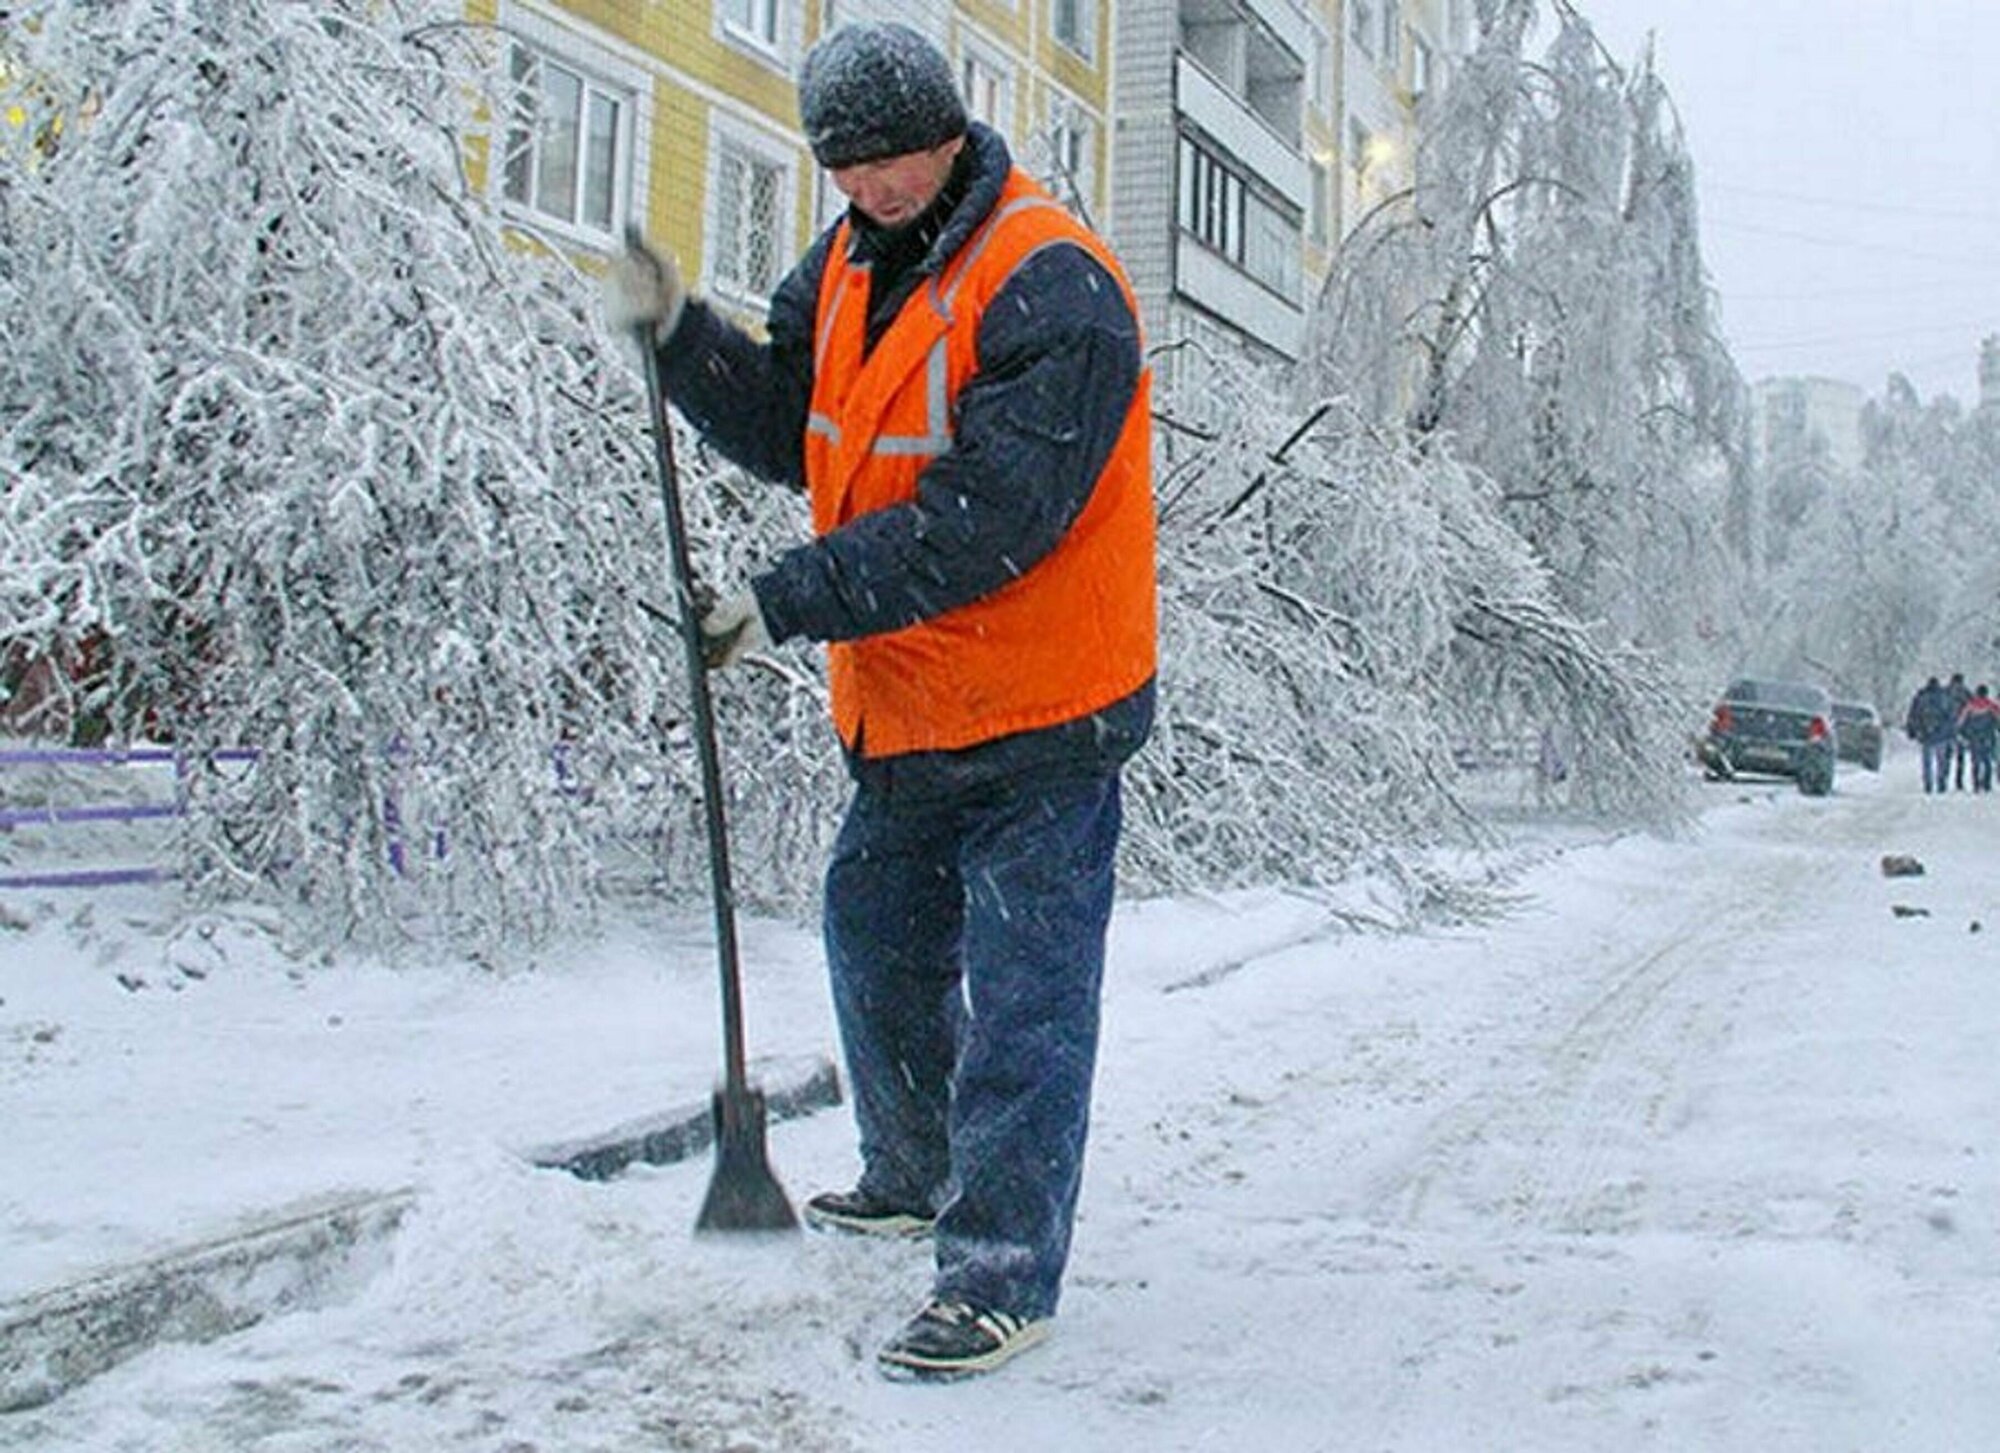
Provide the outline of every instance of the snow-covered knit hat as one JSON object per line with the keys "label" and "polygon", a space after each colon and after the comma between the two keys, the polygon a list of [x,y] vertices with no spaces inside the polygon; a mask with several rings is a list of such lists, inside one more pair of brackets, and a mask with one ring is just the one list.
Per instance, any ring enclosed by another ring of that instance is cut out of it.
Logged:
{"label": "snow-covered knit hat", "polygon": [[806,137],[816,160],[829,170],[933,148],[965,132],[968,119],[947,58],[925,36],[899,23],[845,25],[822,38],[805,57],[799,81],[799,105]]}

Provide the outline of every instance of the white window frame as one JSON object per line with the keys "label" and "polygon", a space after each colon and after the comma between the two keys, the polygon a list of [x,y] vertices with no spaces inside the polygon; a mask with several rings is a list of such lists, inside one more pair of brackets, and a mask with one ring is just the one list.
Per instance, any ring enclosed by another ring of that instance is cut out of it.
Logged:
{"label": "white window frame", "polygon": [[[795,259],[798,174],[797,153],[767,133],[718,111],[711,116],[703,229],[704,286],[712,295],[745,309],[761,309]],[[775,176],[769,276],[762,279],[748,279],[721,266],[724,258],[723,220],[720,210],[723,199],[722,175],[725,164],[733,159],[768,168]]]}
{"label": "white window frame", "polygon": [[1349,23],[1349,36],[1367,56],[1374,57],[1378,35],[1376,19],[1378,13],[1375,9],[1376,0],[1347,0],[1347,11]]}
{"label": "white window frame", "polygon": [[1311,72],[1307,89],[1313,113],[1321,119],[1331,118],[1335,90],[1332,73],[1334,49],[1330,38],[1323,29],[1316,25],[1312,29],[1312,56],[1310,62]]}
{"label": "white window frame", "polygon": [[[789,75],[798,51],[801,22],[800,7],[794,0],[717,0],[712,9],[713,33],[721,42]],[[739,21],[732,12],[740,7],[747,13],[747,21]]]}
{"label": "white window frame", "polygon": [[[1013,69],[1000,52],[986,45],[968,39],[962,46],[959,67],[959,81],[968,116],[984,122],[1005,134],[1012,134],[1015,78]],[[979,89],[991,89],[991,115],[977,93]]]}
{"label": "white window frame", "polygon": [[1434,82],[1435,54],[1429,41],[1421,35],[1413,32],[1410,38],[1410,55],[1411,59],[1409,91],[1413,98],[1420,98],[1430,90]]}
{"label": "white window frame", "polygon": [[506,74],[511,77],[515,54],[525,54],[541,65],[554,67],[578,78],[586,116],[591,97],[615,103],[617,113],[608,137],[611,145],[609,215],[603,226],[582,214],[588,140],[579,142],[575,190],[566,213],[546,211],[539,203],[542,147],[535,147],[526,197],[512,191],[513,117],[503,118],[495,128],[496,160],[489,174],[489,186],[503,216],[537,233],[607,251],[616,245],[625,220],[644,211],[648,165],[647,128],[641,124],[641,110],[650,103],[651,79],[643,69],[618,55],[608,44],[600,43],[543,13],[517,4],[503,3],[496,18],[507,37]]}
{"label": "white window frame", "polygon": [[[784,5],[781,0],[716,0],[716,24],[722,27],[722,33],[776,56],[784,39]],[[735,18],[739,9],[744,13],[744,18]]]}
{"label": "white window frame", "polygon": [[1177,228],[1216,254],[1239,267],[1242,250],[1244,192],[1243,180],[1208,147],[1183,133],[1178,140],[1179,192],[1176,203]]}
{"label": "white window frame", "polygon": [[[1054,42],[1089,64],[1096,65],[1098,46],[1098,0],[1049,0],[1048,25],[1050,35]],[[1059,18],[1066,9],[1074,18],[1075,35],[1065,35],[1059,27]]]}
{"label": "white window frame", "polygon": [[[1088,215],[1094,210],[1097,192],[1097,172],[1096,159],[1099,128],[1095,119],[1080,99],[1060,88],[1051,86],[1048,93],[1045,126],[1051,175],[1074,187],[1076,199]],[[1065,173],[1066,149],[1074,151],[1074,160]]]}

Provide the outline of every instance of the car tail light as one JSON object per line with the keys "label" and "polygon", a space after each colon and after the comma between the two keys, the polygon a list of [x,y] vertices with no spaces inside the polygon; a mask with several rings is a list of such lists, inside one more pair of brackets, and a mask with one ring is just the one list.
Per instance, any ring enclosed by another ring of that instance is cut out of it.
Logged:
{"label": "car tail light", "polygon": [[1824,740],[1830,735],[1827,721],[1823,717],[1814,716],[1809,724],[1807,731],[1807,742],[1816,743]]}
{"label": "car tail light", "polygon": [[1715,706],[1710,729],[1717,734],[1726,734],[1732,732],[1734,727],[1733,713],[1727,703]]}

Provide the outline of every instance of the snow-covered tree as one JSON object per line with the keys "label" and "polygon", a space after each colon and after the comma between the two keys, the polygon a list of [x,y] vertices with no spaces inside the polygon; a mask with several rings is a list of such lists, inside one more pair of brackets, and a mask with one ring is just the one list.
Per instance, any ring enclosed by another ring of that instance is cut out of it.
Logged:
{"label": "snow-covered tree", "polygon": [[[117,737],[166,736],[189,750],[251,745],[263,755],[251,773],[190,770],[186,865],[204,887],[274,891],[302,901],[319,932],[394,935],[433,923],[483,943],[536,936],[591,904],[605,837],[663,823],[662,868],[688,864],[688,773],[675,640],[648,606],[670,599],[633,360],[600,331],[593,288],[559,257],[510,244],[467,167],[482,155],[482,116],[496,114],[492,34],[461,24],[453,7],[415,3],[185,4],[130,1],[13,8],[6,41],[68,122],[47,157],[9,176],[0,293],[0,468],[9,484],[0,558],[0,636],[16,656],[68,657],[86,639],[109,666],[87,705]],[[724,496],[692,488],[704,530]],[[749,854],[753,880],[796,865]]]}
{"label": "snow-covered tree", "polygon": [[1959,528],[1965,520],[1982,518],[1995,493],[1958,406],[1948,398],[1925,405],[1905,378],[1892,375],[1883,396],[1864,405],[1861,423],[1863,458],[1857,471],[1817,468],[1777,453],[1766,467],[1766,490],[1775,497],[1772,594],[1786,606],[1771,613],[1773,635],[1823,674],[1886,704],[1902,699],[1923,676],[1957,669],[1978,672],[1994,659],[1996,562],[1982,531]]}
{"label": "snow-covered tree", "polygon": [[1223,872],[1232,880],[1329,882],[1369,865],[1431,898],[1455,899],[1457,887],[1424,872],[1419,848],[1483,835],[1478,814],[1465,801],[1464,757],[1519,748],[1524,727],[1557,733],[1572,773],[1563,790],[1574,805],[1629,820],[1670,821],[1678,814],[1683,723],[1675,692],[1652,656],[1607,646],[1565,609],[1545,567],[1503,516],[1493,482],[1395,425],[1378,425],[1341,400],[1291,414],[1238,369],[1180,368],[1184,389],[1207,389],[1193,416],[1230,421],[1207,437],[1176,428],[1177,458],[1160,478],[1163,574],[1162,714],[1157,747],[1135,763],[1134,854],[1143,880],[1184,884]]}
{"label": "snow-covered tree", "polygon": [[[1694,623],[1739,589],[1729,531],[1743,527],[1748,470],[1746,394],[1717,333],[1714,304],[1700,261],[1692,168],[1663,85],[1645,60],[1629,74],[1609,60],[1581,15],[1557,0],[1555,37],[1539,62],[1525,56],[1539,17],[1535,0],[1498,0],[1482,8],[1481,42],[1423,119],[1411,189],[1380,204],[1344,241],[1315,321],[1311,390],[1344,393],[1454,453],[1498,482],[1507,516],[1542,557],[1568,607],[1671,656],[1698,662],[1710,649]],[[1657,586],[1670,578],[1690,595],[1681,599]]]}

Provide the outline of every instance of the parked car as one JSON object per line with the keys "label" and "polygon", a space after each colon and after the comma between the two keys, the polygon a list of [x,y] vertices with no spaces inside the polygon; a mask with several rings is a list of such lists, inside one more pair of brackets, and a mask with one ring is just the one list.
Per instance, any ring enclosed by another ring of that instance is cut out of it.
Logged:
{"label": "parked car", "polygon": [[1748,773],[1792,777],[1805,795],[1829,794],[1834,784],[1837,742],[1831,698],[1824,689],[1807,683],[1746,678],[1731,682],[1714,708],[1706,733],[1696,743],[1697,754],[1711,779],[1724,780]]}
{"label": "parked car", "polygon": [[1836,754],[1840,760],[1854,762],[1872,772],[1880,772],[1885,746],[1884,728],[1877,709],[1869,703],[1836,700],[1831,703],[1836,740]]}

